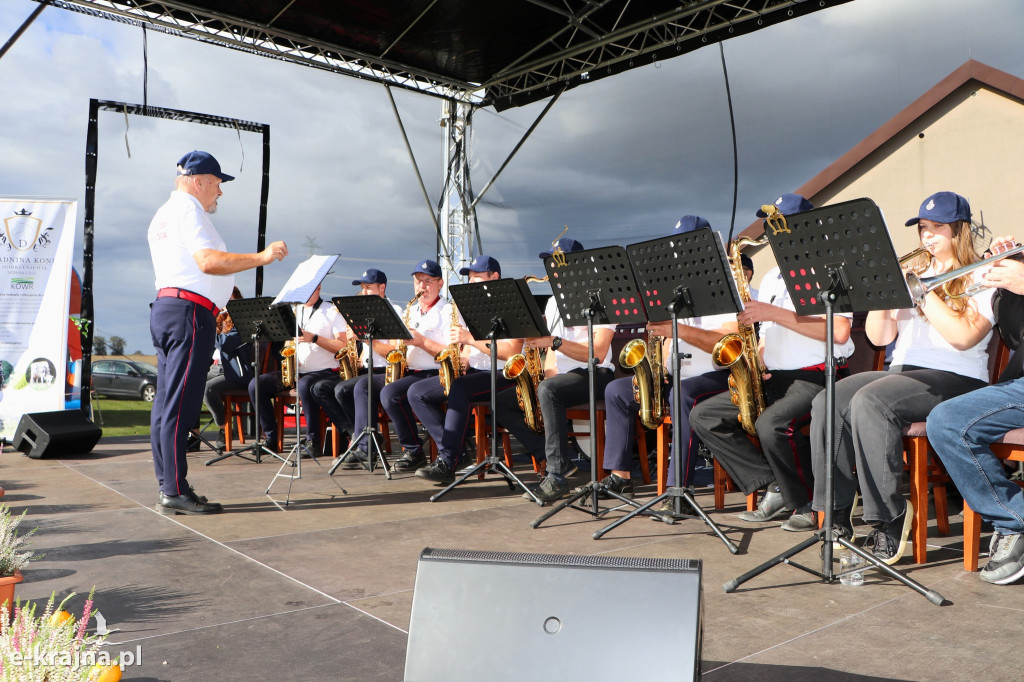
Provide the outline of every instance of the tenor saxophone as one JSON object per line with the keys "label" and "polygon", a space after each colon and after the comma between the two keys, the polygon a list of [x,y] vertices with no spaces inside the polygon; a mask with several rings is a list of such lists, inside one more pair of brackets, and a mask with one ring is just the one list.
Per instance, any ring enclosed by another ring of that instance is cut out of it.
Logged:
{"label": "tenor saxophone", "polygon": [[[757,350],[757,338],[754,326],[738,323],[738,332],[725,335],[712,350],[712,361],[717,367],[730,369],[729,386],[732,403],[739,408],[738,418],[744,430],[751,435],[756,435],[755,421],[766,406],[763,383],[763,368]],[[742,237],[731,242],[729,259],[731,268],[741,299],[745,303],[751,300],[750,289],[742,269],[741,256],[742,248],[749,245],[761,245],[767,241],[767,237],[763,235],[757,239]]]}
{"label": "tenor saxophone", "polygon": [[[451,343],[435,356],[435,360],[439,365],[439,378],[445,396],[448,396],[453,382],[463,374],[463,369],[461,359],[461,348],[459,343]],[[451,309],[450,327],[454,328],[459,326],[458,311],[453,300],[450,305]]]}
{"label": "tenor saxophone", "polygon": [[624,346],[619,355],[619,362],[623,369],[633,371],[634,400],[640,404],[640,420],[647,429],[655,430],[661,425],[665,417],[662,399],[663,367],[662,360],[662,345],[664,337],[649,333],[646,343],[643,339],[633,339]]}
{"label": "tenor saxophone", "polygon": [[[385,383],[390,384],[404,377],[408,367],[407,358],[407,345],[405,340],[399,340],[397,344],[397,348],[393,349],[387,353],[386,358],[387,365],[385,375]],[[411,318],[411,311],[413,306],[419,298],[420,294],[416,293],[406,306],[402,319],[404,325],[408,328]]]}
{"label": "tenor saxophone", "polygon": [[359,364],[357,340],[354,333],[344,346],[335,354],[335,359],[339,361],[339,375],[342,380],[348,380],[357,376]]}
{"label": "tenor saxophone", "polygon": [[294,339],[289,339],[284,342],[284,346],[280,352],[281,358],[281,380],[285,388],[291,388],[295,385],[296,371],[296,359],[295,355],[296,349],[296,343]]}
{"label": "tenor saxophone", "polygon": [[526,348],[524,352],[511,356],[506,362],[503,369],[503,376],[508,380],[515,382],[518,405],[523,412],[526,425],[534,432],[540,434],[544,432],[543,419],[537,395],[537,390],[543,375],[539,348]]}

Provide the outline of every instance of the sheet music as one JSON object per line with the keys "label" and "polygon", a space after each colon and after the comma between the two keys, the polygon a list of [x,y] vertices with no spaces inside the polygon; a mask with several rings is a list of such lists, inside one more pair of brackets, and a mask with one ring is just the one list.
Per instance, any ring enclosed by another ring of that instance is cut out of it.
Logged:
{"label": "sheet music", "polygon": [[294,304],[304,304],[321,283],[338,259],[340,255],[313,256],[298,265],[275,299],[271,302],[271,306]]}

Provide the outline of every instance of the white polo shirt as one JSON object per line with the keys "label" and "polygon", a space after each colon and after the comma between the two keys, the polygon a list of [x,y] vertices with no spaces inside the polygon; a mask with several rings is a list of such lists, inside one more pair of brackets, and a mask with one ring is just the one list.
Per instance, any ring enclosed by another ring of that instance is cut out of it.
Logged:
{"label": "white polo shirt", "polygon": [[[373,351],[373,362],[374,370],[385,368],[387,365],[386,358]],[[360,353],[360,367],[367,367],[367,361],[368,345],[364,341]],[[392,306],[397,315],[401,318],[404,311],[403,308],[395,304],[387,299]],[[379,341],[383,339],[374,339]]]}
{"label": "white polo shirt", "polygon": [[[551,336],[558,336],[564,340],[588,344],[588,329],[587,325],[569,327],[565,327],[560,316],[555,298],[553,295],[547,302],[545,310],[545,318],[548,324]],[[574,369],[587,369],[587,362],[573,359],[558,351],[554,351],[556,355],[556,365],[558,373],[565,373]],[[604,358],[600,359],[598,367],[613,369],[611,361],[611,344]],[[616,325],[610,324],[594,325],[595,332],[599,329],[609,329],[614,331]]]}
{"label": "white polo shirt", "polygon": [[[962,351],[954,348],[917,309],[918,308],[897,310],[897,336],[892,353],[891,365],[910,365],[947,371],[988,382],[989,378],[987,348],[993,332],[989,331],[974,347]],[[969,306],[994,325],[995,317],[992,307],[994,289],[989,288],[967,299]],[[975,271],[972,281],[980,282],[983,275]],[[926,277],[935,275],[930,266],[921,276]]]}
{"label": "white polo shirt", "polygon": [[[466,346],[468,349],[466,356],[469,367],[480,370],[490,371],[491,365],[490,353],[481,351],[474,346]],[[499,372],[503,369],[506,362],[498,358],[496,367]],[[458,317],[461,326],[466,328],[466,323],[460,311]]]}
{"label": "white polo shirt", "polygon": [[[764,342],[764,362],[766,371],[799,369],[825,363],[826,342],[810,338],[772,322],[761,322],[760,335]],[[790,297],[781,274],[780,268],[776,266],[766,274],[759,289],[759,301],[769,303],[795,312],[795,307]],[[846,343],[834,345],[834,355],[839,358],[848,358],[854,353],[854,344],[851,336]],[[852,319],[852,313],[836,313],[840,316]]]}
{"label": "white polo shirt", "polygon": [[[413,304],[410,315],[409,328],[416,331],[428,339],[444,345],[448,343],[448,330],[451,312],[447,298],[441,297],[427,310],[421,313],[421,307],[418,301]],[[434,360],[435,355],[421,348],[409,346],[407,354],[408,368],[412,370],[429,370],[438,369],[439,365]]]}
{"label": "white polo shirt", "polygon": [[[296,311],[300,329],[307,331],[325,338],[334,339],[336,334],[346,332],[348,327],[343,318],[332,303],[323,300],[318,307],[297,306]],[[333,369],[338,367],[338,362],[334,357],[334,353],[315,343],[301,341],[297,344],[296,358],[300,372],[310,372],[327,369]]]}
{"label": "white polo shirt", "polygon": [[208,214],[197,199],[188,193],[174,190],[166,203],[157,210],[148,229],[148,241],[155,272],[155,286],[157,290],[167,287],[174,287],[188,290],[205,297],[220,308],[225,306],[234,288],[234,275],[208,275],[200,270],[194,258],[195,252],[205,249],[226,251],[226,244],[214,227]]}
{"label": "white polo shirt", "polygon": [[[691,354],[691,358],[680,358],[680,374],[682,378],[696,376],[723,369],[714,365],[710,354],[680,338],[679,344],[681,352]],[[736,321],[736,314],[729,313],[717,315],[679,319],[679,323],[705,330],[716,330]],[[666,352],[663,356],[666,372],[672,372],[671,355]],[[667,337],[666,349],[671,345],[671,337]]]}

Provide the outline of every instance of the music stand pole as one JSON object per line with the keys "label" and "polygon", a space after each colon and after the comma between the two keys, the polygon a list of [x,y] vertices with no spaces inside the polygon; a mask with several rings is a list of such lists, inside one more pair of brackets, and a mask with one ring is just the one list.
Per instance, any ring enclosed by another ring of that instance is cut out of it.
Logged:
{"label": "music stand pole", "polygon": [[457,479],[442,490],[429,498],[431,502],[435,502],[454,488],[464,482],[482,469],[486,472],[493,472],[501,474],[505,479],[510,489],[514,490],[516,485],[524,489],[538,505],[542,504],[536,496],[498,456],[497,439],[496,403],[497,397],[497,344],[504,326],[501,318],[495,317],[492,321],[491,332],[486,336],[489,340],[491,368],[490,386],[491,390],[490,401],[490,409],[492,417],[490,447],[490,454],[482,461],[462,472]]}
{"label": "music stand pole", "polygon": [[[701,518],[725,544],[730,553],[735,554],[740,550],[721,530],[696,501],[690,488],[683,487],[681,419],[681,399],[672,400],[673,442],[676,446],[676,453],[673,459],[673,467],[676,485],[642,506],[594,533],[592,538],[599,539],[608,532],[650,509],[663,500],[672,499],[674,502],[672,516],[661,515],[656,517],[671,525],[678,518]],[[681,370],[680,361],[685,354],[678,351],[679,345],[678,330],[679,316],[686,293],[682,286],[675,288],[673,300],[668,309],[672,316],[672,366],[673,380],[678,385]],[[682,503],[684,499],[696,514],[682,513]]]}

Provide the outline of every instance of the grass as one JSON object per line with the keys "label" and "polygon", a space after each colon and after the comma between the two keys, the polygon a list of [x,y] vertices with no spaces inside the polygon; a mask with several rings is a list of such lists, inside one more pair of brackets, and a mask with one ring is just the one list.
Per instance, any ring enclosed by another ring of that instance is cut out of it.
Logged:
{"label": "grass", "polygon": [[[106,398],[93,399],[94,418],[96,423],[102,427],[104,437],[136,435],[149,435],[152,403],[140,400],[133,400]],[[204,406],[201,419],[204,424],[209,416]]]}

